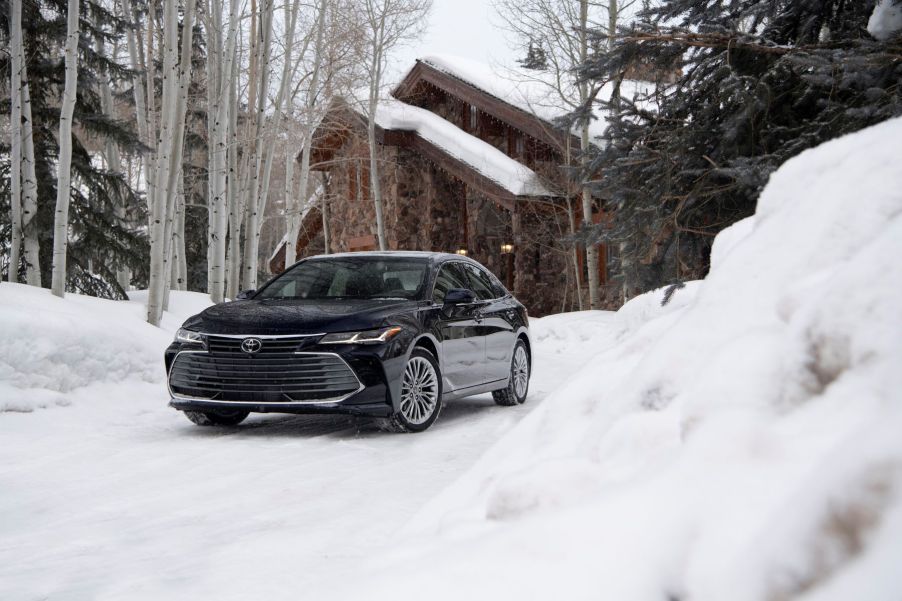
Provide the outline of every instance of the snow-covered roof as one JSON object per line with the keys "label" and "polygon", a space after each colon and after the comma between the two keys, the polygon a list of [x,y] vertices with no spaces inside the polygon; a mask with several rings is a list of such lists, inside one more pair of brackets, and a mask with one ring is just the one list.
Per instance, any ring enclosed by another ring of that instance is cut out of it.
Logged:
{"label": "snow-covered roof", "polygon": [[380,100],[376,113],[376,124],[386,130],[412,131],[453,157],[516,196],[553,196],[556,194],[548,189],[534,171],[507,155],[490,144],[464,131],[431,111],[410,105],[394,99]]}
{"label": "snow-covered roof", "polygon": [[[549,122],[567,115],[577,108],[578,93],[574,86],[565,85],[565,95],[559,93],[551,73],[510,67],[493,67],[488,64],[457,56],[441,54],[422,56],[419,61],[439,71],[456,78],[486,93]],[[633,98],[648,95],[654,91],[655,83],[625,79],[621,84],[621,96]],[[589,129],[593,140],[601,136],[607,128],[607,120],[596,112],[596,119],[591,121]],[[614,86],[608,82],[600,91],[597,98],[605,100],[610,99]]]}

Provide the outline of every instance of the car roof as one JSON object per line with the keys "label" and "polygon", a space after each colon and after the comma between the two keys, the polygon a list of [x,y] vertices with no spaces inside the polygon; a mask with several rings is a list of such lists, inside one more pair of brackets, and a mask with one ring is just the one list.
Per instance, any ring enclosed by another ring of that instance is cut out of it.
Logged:
{"label": "car roof", "polygon": [[346,252],[323,255],[319,255],[308,257],[308,260],[313,259],[322,259],[348,257],[372,257],[395,258],[415,258],[426,259],[433,263],[441,263],[451,259],[460,260],[474,261],[465,256],[452,253],[421,251],[408,251],[368,251]]}

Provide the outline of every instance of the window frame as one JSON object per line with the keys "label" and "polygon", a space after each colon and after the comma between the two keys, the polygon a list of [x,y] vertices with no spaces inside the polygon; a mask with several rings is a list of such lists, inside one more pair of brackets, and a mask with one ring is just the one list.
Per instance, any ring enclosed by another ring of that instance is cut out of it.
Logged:
{"label": "window frame", "polygon": [[[469,285],[470,277],[466,270],[466,266],[471,266],[480,271],[486,276],[493,285],[490,289],[492,293],[497,295],[499,291],[504,291],[504,295],[496,296],[486,299],[477,299],[476,303],[485,303],[495,301],[512,295],[503,285],[489,270],[474,262],[459,260],[448,260],[439,264],[433,279],[433,283],[429,300],[434,304],[438,304],[435,300],[435,289],[441,269],[448,265],[459,265],[464,270],[464,274]],[[475,294],[475,290],[468,288]],[[497,286],[498,290],[494,290]]]}
{"label": "window frame", "polygon": [[[433,279],[429,301],[435,304],[444,304],[444,297],[440,303],[435,300],[435,291],[441,272],[446,266],[455,265],[463,265],[465,261],[451,260],[449,261],[445,261],[439,264]],[[467,276],[465,270],[462,275]],[[467,282],[470,280],[466,277]]]}

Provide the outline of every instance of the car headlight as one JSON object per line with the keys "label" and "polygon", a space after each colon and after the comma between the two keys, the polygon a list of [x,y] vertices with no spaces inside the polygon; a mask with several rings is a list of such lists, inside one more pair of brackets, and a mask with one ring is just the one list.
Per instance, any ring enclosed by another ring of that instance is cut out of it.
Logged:
{"label": "car headlight", "polygon": [[175,342],[186,343],[203,344],[204,342],[202,335],[198,332],[197,332],[183,328],[181,328],[176,331],[175,338]]}
{"label": "car headlight", "polygon": [[327,334],[319,342],[323,344],[376,344],[386,342],[402,331],[402,327],[394,326],[386,328],[362,331]]}

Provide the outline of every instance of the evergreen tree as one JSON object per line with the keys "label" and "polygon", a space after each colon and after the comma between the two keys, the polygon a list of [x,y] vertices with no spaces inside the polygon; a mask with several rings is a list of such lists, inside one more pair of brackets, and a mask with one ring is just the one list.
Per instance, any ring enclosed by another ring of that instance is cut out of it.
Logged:
{"label": "evergreen tree", "polygon": [[517,61],[522,68],[532,70],[543,71],[548,68],[546,54],[541,45],[530,39],[528,46],[527,53],[524,58]]}
{"label": "evergreen tree", "polygon": [[902,114],[902,39],[874,40],[865,29],[875,1],[811,0],[804,2],[789,0],[664,0],[641,15],[643,20],[620,32],[611,51],[596,54],[580,68],[582,76],[594,83],[621,81],[632,64],[654,64],[663,69],[657,91],[647,99],[615,98],[601,106],[610,122],[605,148],[595,155],[589,175],[595,179],[595,189],[614,213],[613,225],[582,232],[586,240],[602,240],[619,250],[626,297],[672,282],[705,276],[713,236],[728,225],[754,212],[756,200],[769,175],[783,162],[806,149],[836,137]]}
{"label": "evergreen tree", "polygon": [[[78,89],[74,117],[71,197],[67,270],[67,290],[111,298],[125,298],[124,292],[116,280],[116,269],[127,265],[133,272],[133,282],[140,286],[146,281],[147,245],[141,228],[125,228],[116,215],[117,206],[127,206],[137,225],[147,223],[143,203],[124,176],[104,168],[93,148],[113,139],[126,155],[145,151],[128,121],[110,119],[103,114],[99,92],[100,74],[114,82],[129,82],[132,73],[114,58],[97,53],[98,41],[110,47],[130,25],[94,0],[81,2]],[[41,280],[48,286],[51,279],[53,216],[56,195],[58,143],[55,135],[58,128],[64,65],[61,56],[66,34],[66,2],[58,0],[24,3],[22,25],[31,97],[36,170],[38,183],[38,210],[36,218],[40,235]],[[7,32],[10,5],[8,0],[0,0],[0,31]],[[0,206],[9,204],[9,185],[6,181],[0,188]],[[2,88],[1,108],[9,110],[9,85]],[[9,72],[8,55],[0,56],[0,71]],[[8,153],[5,140],[0,152]]]}

